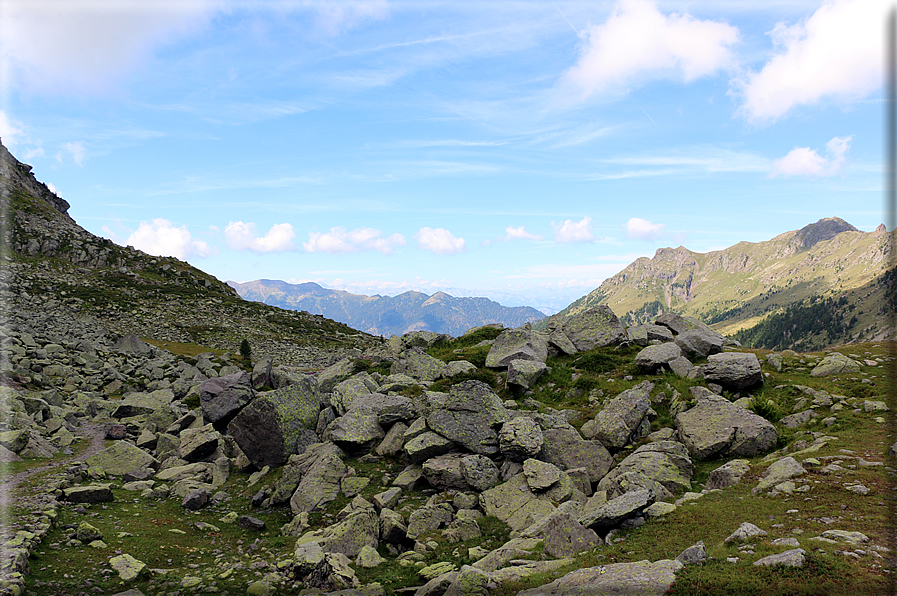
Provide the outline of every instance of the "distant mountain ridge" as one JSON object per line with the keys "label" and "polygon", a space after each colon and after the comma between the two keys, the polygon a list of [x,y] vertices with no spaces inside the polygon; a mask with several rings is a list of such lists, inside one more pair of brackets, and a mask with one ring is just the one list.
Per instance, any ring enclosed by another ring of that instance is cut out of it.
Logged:
{"label": "distant mountain ridge", "polygon": [[[556,315],[559,319],[605,303],[628,325],[646,322],[665,311],[695,316],[724,334],[755,341],[756,347],[814,349],[851,341],[883,339],[893,332],[887,318],[892,308],[895,277],[891,258],[894,234],[881,225],[873,232],[862,232],[842,219],[833,216],[760,243],[741,242],[723,250],[699,254],[683,247],[658,249],[652,259],[640,258]],[[822,318],[824,324],[804,325],[800,317]]]}
{"label": "distant mountain ridge", "polygon": [[507,307],[484,297],[455,297],[441,291],[429,296],[425,293],[410,291],[392,297],[376,295],[370,296],[349,293],[345,291],[325,288],[314,282],[294,284],[279,280],[262,279],[246,283],[228,282],[243,298],[287,309],[319,314],[364,332],[376,335],[401,335],[410,331],[425,330],[458,336],[471,328],[490,323],[500,323],[507,327],[518,327],[544,318],[544,314],[532,307]]}

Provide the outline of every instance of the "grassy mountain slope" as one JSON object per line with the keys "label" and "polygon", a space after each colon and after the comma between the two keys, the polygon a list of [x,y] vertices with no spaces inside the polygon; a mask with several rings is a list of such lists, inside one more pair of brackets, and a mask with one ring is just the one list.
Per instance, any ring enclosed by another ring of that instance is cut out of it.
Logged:
{"label": "grassy mountain slope", "polygon": [[121,334],[130,334],[161,341],[195,343],[236,352],[243,337],[249,340],[256,355],[273,354],[279,363],[315,367],[329,363],[348,349],[374,346],[376,339],[332,320],[243,300],[231,287],[212,276],[172,257],[154,257],[131,247],[122,247],[85,231],[68,214],[68,204],[35,179],[28,165],[22,164],[0,144],[0,230],[2,253],[3,292],[0,301],[5,308],[29,314],[34,321],[57,315],[99,326]]}
{"label": "grassy mountain slope", "polygon": [[[794,333],[787,336],[788,342],[760,342],[765,347],[791,347],[795,342],[806,341],[804,348],[819,348],[839,342],[880,339],[888,333],[888,303],[883,276],[888,272],[894,234],[886,232],[883,226],[870,233],[863,233],[839,218],[827,218],[796,231],[787,232],[765,242],[754,243],[742,242],[720,251],[697,253],[683,247],[659,249],[653,258],[640,258],[586,296],[574,302],[557,316],[571,315],[599,304],[608,304],[626,324],[643,323],[667,311],[698,317],[727,336],[760,325],[780,325],[772,317],[779,316],[795,304],[824,304],[813,312],[819,314],[822,308],[835,321],[829,329],[810,331],[804,336]],[[803,311],[793,311],[790,318],[810,315]],[[754,334],[758,337],[774,333],[770,327],[767,332]]]}
{"label": "grassy mountain slope", "polygon": [[469,329],[489,323],[501,323],[507,327],[518,327],[528,322],[534,322],[545,316],[532,307],[506,307],[486,298],[454,297],[441,291],[430,296],[419,292],[406,292],[394,297],[358,295],[343,291],[326,289],[314,283],[291,284],[277,280],[259,280],[244,283],[228,282],[243,298],[285,308],[319,314],[372,334],[388,336],[393,334],[400,335],[411,331],[424,330],[459,336]]}

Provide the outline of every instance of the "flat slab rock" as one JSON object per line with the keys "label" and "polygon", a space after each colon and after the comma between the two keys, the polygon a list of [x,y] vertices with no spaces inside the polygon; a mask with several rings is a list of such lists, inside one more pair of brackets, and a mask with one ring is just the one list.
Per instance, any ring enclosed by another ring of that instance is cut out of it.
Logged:
{"label": "flat slab rock", "polygon": [[638,594],[640,596],[661,596],[667,592],[675,581],[675,574],[683,565],[677,561],[671,560],[661,560],[654,562],[644,561],[633,563],[618,563],[576,570],[548,584],[520,592],[518,596],[626,596]]}

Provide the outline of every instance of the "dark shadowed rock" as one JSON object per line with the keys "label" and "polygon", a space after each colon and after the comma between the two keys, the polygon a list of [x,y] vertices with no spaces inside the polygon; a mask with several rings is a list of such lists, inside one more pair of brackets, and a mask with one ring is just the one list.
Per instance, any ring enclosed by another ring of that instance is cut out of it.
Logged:
{"label": "dark shadowed rock", "polygon": [[203,416],[206,422],[211,422],[219,429],[225,428],[228,422],[244,407],[251,402],[255,395],[251,382],[251,374],[243,372],[212,378],[203,382],[200,387],[200,400]]}
{"label": "dark shadowed rock", "polygon": [[321,400],[315,381],[305,376],[294,384],[263,395],[256,399],[233,419],[228,427],[228,434],[232,435],[240,448],[253,464],[260,468],[266,465],[275,466],[283,465],[289,456],[297,452],[297,444],[304,432],[315,428]]}

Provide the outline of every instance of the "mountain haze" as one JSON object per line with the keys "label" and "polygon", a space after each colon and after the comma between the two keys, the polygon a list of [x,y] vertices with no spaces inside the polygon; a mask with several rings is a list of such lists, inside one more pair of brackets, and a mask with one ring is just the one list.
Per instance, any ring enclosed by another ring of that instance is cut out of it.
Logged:
{"label": "mountain haze", "polygon": [[500,323],[507,327],[518,327],[544,318],[544,314],[532,307],[507,307],[483,297],[454,297],[444,292],[438,292],[430,296],[421,292],[409,291],[393,297],[360,295],[338,290],[324,288],[313,282],[290,284],[284,281],[263,279],[245,283],[227,282],[245,299],[294,310],[298,310],[321,315],[373,335],[401,335],[410,331],[425,330],[459,336],[469,329],[489,323]]}
{"label": "mountain haze", "polygon": [[[662,312],[674,312],[699,318],[725,335],[732,335],[760,347],[816,349],[840,342],[883,339],[890,332],[887,317],[893,307],[894,274],[891,257],[894,233],[888,233],[883,225],[871,233],[862,232],[842,219],[833,217],[779,235],[768,241],[756,243],[742,242],[722,250],[700,253],[682,247],[658,249],[652,259],[640,258],[556,315],[561,318],[600,304],[608,304],[626,325],[651,321]],[[806,318],[818,319],[812,325]]]}

